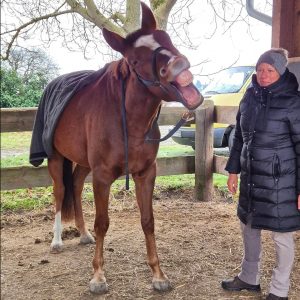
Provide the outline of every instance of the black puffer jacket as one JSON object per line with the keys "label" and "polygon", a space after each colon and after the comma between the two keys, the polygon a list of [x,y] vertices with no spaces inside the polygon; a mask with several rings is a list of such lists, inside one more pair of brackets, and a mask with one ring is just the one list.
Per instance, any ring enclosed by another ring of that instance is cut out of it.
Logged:
{"label": "black puffer jacket", "polygon": [[297,90],[299,86],[294,75],[287,70],[279,80],[266,88],[260,87],[254,74],[252,80],[252,86],[247,91],[241,102],[237,116],[236,131],[226,170],[230,173],[236,174],[240,173],[240,193],[238,209],[238,216],[243,223],[247,223],[248,217],[252,215],[252,227],[281,232],[300,230],[300,211],[297,207],[297,197],[300,193],[300,94]]}

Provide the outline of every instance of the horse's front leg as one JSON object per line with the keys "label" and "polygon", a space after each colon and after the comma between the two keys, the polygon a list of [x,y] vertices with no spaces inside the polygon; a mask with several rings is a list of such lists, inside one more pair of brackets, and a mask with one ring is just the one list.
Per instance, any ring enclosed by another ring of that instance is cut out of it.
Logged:
{"label": "horse's front leg", "polygon": [[152,283],[154,289],[161,291],[167,291],[170,287],[170,283],[167,277],[163,272],[160,267],[159,263],[159,259],[157,253],[155,237],[154,228],[154,220],[152,202],[153,191],[155,182],[156,172],[156,166],[155,162],[152,166],[142,173],[137,174],[133,174],[133,178],[135,182],[136,190],[136,195],[138,204],[140,209],[141,217],[141,223],[143,231],[145,235],[146,246],[147,250],[147,255],[148,263],[152,270],[153,275],[153,279]]}
{"label": "horse's front leg", "polygon": [[94,274],[93,278],[90,282],[90,291],[94,293],[100,294],[104,293],[108,291],[108,287],[104,273],[103,267],[104,263],[103,253],[104,239],[109,226],[108,207],[109,193],[111,184],[104,183],[101,179],[97,174],[93,173],[93,187],[95,202],[96,209],[96,213],[94,227],[95,232],[96,236],[96,242],[95,253],[93,261]]}

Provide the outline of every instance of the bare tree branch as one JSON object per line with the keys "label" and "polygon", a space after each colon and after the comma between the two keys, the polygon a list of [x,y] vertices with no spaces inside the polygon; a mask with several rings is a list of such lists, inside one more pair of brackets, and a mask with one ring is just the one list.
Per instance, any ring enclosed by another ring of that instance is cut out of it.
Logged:
{"label": "bare tree branch", "polygon": [[[219,69],[216,71],[208,73],[194,73],[194,76],[205,77],[207,77],[218,74],[220,72],[233,66],[238,62],[239,58],[238,56],[235,60],[228,65]],[[204,60],[206,61],[201,62],[198,64],[193,65],[191,68],[201,65],[202,65],[209,62],[209,60]]]}
{"label": "bare tree branch", "polygon": [[[1,59],[7,59],[11,51],[17,47],[29,47],[34,43],[39,47],[49,47],[53,41],[60,41],[61,46],[72,51],[81,51],[87,59],[101,54],[105,60],[107,56],[117,57],[113,51],[104,45],[104,41],[98,38],[103,27],[124,36],[140,27],[140,0],[115,0],[55,0],[51,1],[45,0],[2,0],[1,4],[3,12],[1,27]],[[248,26],[248,34],[252,35],[248,17],[244,5],[244,0],[211,0],[201,1],[204,6],[209,7],[208,15],[210,19],[205,16],[206,21],[203,28],[199,28],[200,33],[195,37],[190,35],[190,27],[199,16],[202,6],[197,6],[198,12],[193,10],[200,1],[190,0],[148,0],[157,20],[158,27],[168,31],[175,45],[181,48],[198,49],[200,45],[219,33],[229,34],[235,24],[242,24]],[[261,0],[259,4],[263,10],[271,8],[271,0]],[[202,62],[206,60],[205,56],[199,58]]]}
{"label": "bare tree branch", "polygon": [[127,32],[132,32],[136,30],[140,27],[140,1],[138,0],[133,0],[131,1],[127,1],[126,8],[126,16],[124,24],[124,28],[125,27]]}
{"label": "bare tree branch", "polygon": [[158,24],[158,28],[166,30],[167,28],[167,26],[169,15],[172,9],[176,3],[178,1],[174,0],[167,0],[163,1],[157,0],[150,0],[150,5],[153,11]]}
{"label": "bare tree branch", "polygon": [[67,10],[65,11],[60,12],[56,12],[50,13],[50,14],[35,18],[28,22],[15,29],[2,33],[0,34],[2,35],[13,32],[15,32],[15,33],[12,37],[10,42],[7,47],[6,53],[3,57],[1,54],[1,59],[3,60],[7,60],[9,56],[9,53],[11,49],[13,44],[22,30],[31,25],[35,25],[38,22],[42,20],[47,19],[52,17],[56,17],[60,15],[67,14],[72,12],[72,10]]}

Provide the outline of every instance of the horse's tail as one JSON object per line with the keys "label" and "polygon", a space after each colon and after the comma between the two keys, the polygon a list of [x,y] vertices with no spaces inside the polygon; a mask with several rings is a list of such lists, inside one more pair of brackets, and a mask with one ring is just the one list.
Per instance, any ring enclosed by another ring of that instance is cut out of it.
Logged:
{"label": "horse's tail", "polygon": [[64,158],[63,167],[63,181],[65,189],[63,202],[62,204],[62,208],[61,212],[62,220],[66,221],[70,221],[75,218],[74,217],[75,213],[74,212],[74,199],[73,178],[73,170],[72,161],[66,158]]}

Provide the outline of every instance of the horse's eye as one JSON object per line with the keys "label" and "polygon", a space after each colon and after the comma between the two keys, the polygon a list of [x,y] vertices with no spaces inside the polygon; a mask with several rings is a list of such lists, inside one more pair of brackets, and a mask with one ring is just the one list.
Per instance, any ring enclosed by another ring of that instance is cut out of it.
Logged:
{"label": "horse's eye", "polygon": [[136,61],[135,59],[132,63],[133,66],[136,66],[138,63],[137,59]]}
{"label": "horse's eye", "polygon": [[167,71],[165,68],[161,68],[160,70],[160,74],[161,76],[165,76],[165,75]]}

